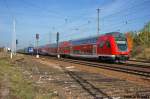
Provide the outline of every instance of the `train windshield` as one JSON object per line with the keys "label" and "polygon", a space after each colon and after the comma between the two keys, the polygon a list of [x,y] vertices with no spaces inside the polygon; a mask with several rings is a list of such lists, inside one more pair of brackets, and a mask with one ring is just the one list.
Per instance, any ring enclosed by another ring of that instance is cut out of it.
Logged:
{"label": "train windshield", "polygon": [[127,45],[126,36],[124,34],[120,33],[117,35],[115,35],[115,39],[119,50],[122,51],[127,51]]}
{"label": "train windshield", "polygon": [[127,51],[127,46],[126,41],[116,41],[117,43],[118,49],[121,51]]}

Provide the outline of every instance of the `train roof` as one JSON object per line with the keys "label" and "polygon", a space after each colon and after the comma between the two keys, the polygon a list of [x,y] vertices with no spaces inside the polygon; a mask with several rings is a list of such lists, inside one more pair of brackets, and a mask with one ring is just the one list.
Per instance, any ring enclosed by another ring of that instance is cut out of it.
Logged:
{"label": "train roof", "polygon": [[[96,43],[99,37],[103,35],[111,35],[115,37],[121,37],[119,36],[123,34],[124,33],[116,32],[111,32],[107,33],[99,35],[87,37],[73,40],[66,41],[60,42],[58,43],[61,44],[68,42],[66,43],[71,43],[73,45],[86,44],[92,44]],[[47,44],[47,46],[53,47],[57,47],[57,44],[55,43],[51,43],[53,44]]]}
{"label": "train roof", "polygon": [[109,32],[111,33],[106,33],[106,35],[111,35],[115,37],[120,37],[125,36],[125,34],[118,32]]}
{"label": "train roof", "polygon": [[58,44],[54,43],[49,45],[50,47],[54,47],[54,48],[58,46],[56,45]]}
{"label": "train roof", "polygon": [[97,39],[101,36],[104,35],[111,35],[116,37],[117,35],[117,37],[123,34],[119,32],[110,32],[108,33],[107,33],[95,36],[88,37],[74,40],[70,40],[70,42],[74,45],[83,44],[92,43],[96,43]]}
{"label": "train roof", "polygon": [[74,40],[69,41],[74,45],[83,44],[92,43],[96,43],[97,40],[99,36],[95,36],[91,37],[85,38]]}
{"label": "train roof", "polygon": [[91,36],[82,38],[71,40],[69,41],[73,41],[85,39],[98,37],[104,35],[117,35],[122,34],[124,33],[116,32],[108,32],[110,33],[106,33],[98,35]]}

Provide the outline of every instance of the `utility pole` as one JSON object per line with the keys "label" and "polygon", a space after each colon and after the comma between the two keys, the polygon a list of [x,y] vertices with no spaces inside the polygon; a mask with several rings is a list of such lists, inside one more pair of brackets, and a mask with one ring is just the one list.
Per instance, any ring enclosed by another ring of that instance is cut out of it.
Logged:
{"label": "utility pole", "polygon": [[57,48],[57,58],[60,58],[59,49],[59,32],[57,32],[56,36]]}
{"label": "utility pole", "polygon": [[12,60],[13,55],[16,55],[16,22],[14,17],[13,22],[13,27],[12,40],[12,45],[11,52],[11,56],[10,56]]}
{"label": "utility pole", "polygon": [[99,27],[100,23],[99,25],[99,17],[100,9],[98,7],[97,12],[97,35],[99,35],[100,28]]}

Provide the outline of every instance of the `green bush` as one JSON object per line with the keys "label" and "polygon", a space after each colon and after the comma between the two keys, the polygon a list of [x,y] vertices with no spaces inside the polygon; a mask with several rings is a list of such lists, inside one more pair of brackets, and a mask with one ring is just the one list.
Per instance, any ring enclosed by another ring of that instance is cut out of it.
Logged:
{"label": "green bush", "polygon": [[139,32],[130,32],[132,36],[133,41],[133,45],[132,54],[131,52],[132,57],[141,58],[146,59],[150,59],[149,55],[150,53],[149,49],[150,51],[150,22],[146,24],[143,29]]}

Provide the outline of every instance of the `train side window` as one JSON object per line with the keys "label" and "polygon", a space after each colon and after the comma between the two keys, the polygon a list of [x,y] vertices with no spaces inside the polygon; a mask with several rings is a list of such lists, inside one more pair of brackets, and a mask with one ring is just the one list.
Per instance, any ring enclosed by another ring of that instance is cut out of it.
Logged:
{"label": "train side window", "polygon": [[109,49],[111,46],[110,47],[110,42],[108,41],[107,40],[106,45]]}
{"label": "train side window", "polygon": [[102,42],[104,41],[100,42],[99,47],[102,48],[104,46],[104,42]]}

